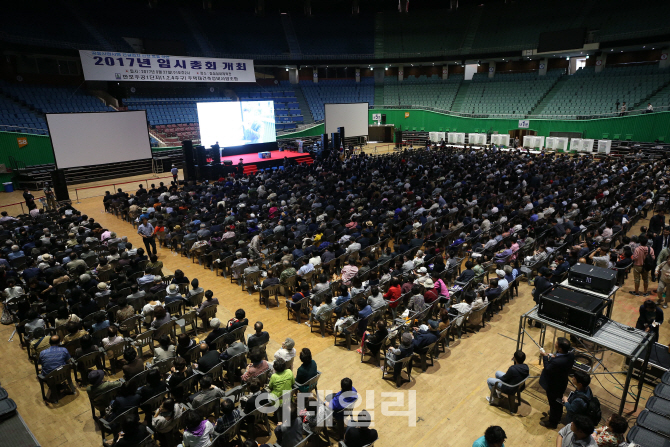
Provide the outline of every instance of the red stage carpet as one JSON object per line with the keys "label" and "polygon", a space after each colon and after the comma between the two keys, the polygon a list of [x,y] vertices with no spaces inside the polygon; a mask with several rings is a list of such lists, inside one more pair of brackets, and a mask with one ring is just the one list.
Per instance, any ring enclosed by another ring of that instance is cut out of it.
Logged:
{"label": "red stage carpet", "polygon": [[[225,156],[221,158],[222,163],[223,162],[228,160],[233,162],[233,165],[237,165],[239,163],[239,159],[242,158],[245,165],[252,164],[261,163],[265,161],[276,160],[283,160],[284,157],[292,158],[309,157],[309,154],[305,153],[292,152],[286,151],[282,152],[278,151],[271,151],[271,159],[265,159],[259,158],[258,153],[254,153],[231,156]],[[225,149],[224,152],[225,155]]]}
{"label": "red stage carpet", "polygon": [[257,153],[253,153],[222,157],[221,158],[222,163],[225,161],[232,161],[233,165],[237,166],[241,157],[244,164],[244,174],[255,172],[259,169],[269,168],[273,166],[276,167],[282,164],[284,157],[291,159],[295,159],[295,162],[299,164],[306,163],[310,164],[314,162],[312,158],[308,153],[301,153],[289,151],[271,151],[271,158],[260,159]]}

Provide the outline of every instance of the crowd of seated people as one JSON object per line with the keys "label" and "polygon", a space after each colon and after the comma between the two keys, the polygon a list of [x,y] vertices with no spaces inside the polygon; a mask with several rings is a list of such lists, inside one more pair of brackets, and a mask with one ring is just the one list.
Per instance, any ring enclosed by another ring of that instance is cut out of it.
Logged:
{"label": "crowd of seated people", "polygon": [[[497,297],[522,273],[531,279],[561,275],[576,262],[605,262],[591,252],[598,247],[616,251],[616,265],[628,259],[637,267],[641,257],[638,249],[658,235],[647,231],[638,237],[639,245],[621,238],[626,228],[648,208],[657,193],[665,188],[664,164],[621,159],[559,156],[444,148],[438,150],[405,152],[380,157],[358,156],[341,161],[333,156],[307,164],[227,178],[211,183],[190,183],[138,191],[133,195],[120,191],[103,197],[105,208],[133,220],[147,218],[168,246],[238,279],[239,284],[263,297],[263,290],[277,284],[294,312],[304,312],[307,324],[337,325],[344,333],[353,322],[360,323],[352,335],[362,340],[383,329],[368,321],[377,309],[394,318],[402,311],[409,323],[395,355],[434,338],[435,324],[423,324],[443,318],[439,305],[430,315],[421,313],[433,303],[471,308]],[[125,345],[124,338],[153,327],[157,330],[188,313],[200,314],[218,303],[214,296],[176,270],[174,277],[163,277],[161,261],[74,210],[70,208],[18,219],[6,215],[0,223],[6,240],[0,259],[6,313],[19,324],[19,332],[44,351],[38,357],[44,375],[68,362],[61,341],[71,348],[88,333],[111,360],[121,363],[127,376],[137,372],[129,349],[120,350],[123,361],[113,357],[115,344]],[[175,349],[173,382],[197,369],[197,357],[215,351],[223,363],[235,357],[235,341],[225,340],[217,350],[180,335]],[[463,292],[461,304],[449,299],[449,284],[456,283],[461,291],[477,285],[489,271],[496,274],[477,298]],[[246,320],[243,310],[222,329],[221,322],[203,321],[202,327],[221,331],[223,337]],[[170,355],[172,343],[161,338],[156,364]],[[54,330],[52,338],[34,340],[31,334],[41,327]],[[635,284],[649,281],[641,270]],[[262,365],[257,352],[249,365]],[[285,342],[281,350],[296,351]],[[235,370],[234,379],[242,378],[242,371]],[[459,273],[462,258],[470,257]],[[260,271],[259,280],[246,280]],[[168,309],[176,301],[175,316]],[[294,306],[304,299],[309,306]]]}

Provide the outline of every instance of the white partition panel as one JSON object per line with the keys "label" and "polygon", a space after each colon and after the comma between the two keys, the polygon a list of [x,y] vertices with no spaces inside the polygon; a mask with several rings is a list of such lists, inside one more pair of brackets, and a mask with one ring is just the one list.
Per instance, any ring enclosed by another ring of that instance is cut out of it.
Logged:
{"label": "white partition panel", "polygon": [[582,151],[582,147],[583,139],[577,138],[571,138],[570,141],[570,150],[573,151],[581,152]]}
{"label": "white partition panel", "polygon": [[465,133],[448,132],[448,143],[453,144],[465,144]]}
{"label": "white partition panel", "polygon": [[429,135],[430,141],[434,143],[438,143],[445,139],[446,142],[446,133],[444,132],[429,132]]}
{"label": "white partition panel", "polygon": [[483,133],[471,133],[469,134],[468,135],[468,143],[471,144],[481,145],[485,145],[487,140],[487,134]]}
{"label": "white partition panel", "polygon": [[599,140],[598,143],[598,153],[601,154],[609,154],[611,149],[611,145],[612,141],[610,140]]}
{"label": "white partition panel", "polygon": [[510,139],[510,138],[509,134],[494,134],[492,135],[491,136],[491,143],[496,145],[501,146],[509,147]]}
{"label": "white partition panel", "polygon": [[595,141],[594,139],[583,139],[582,148],[582,152],[592,153],[594,149],[594,145]]}

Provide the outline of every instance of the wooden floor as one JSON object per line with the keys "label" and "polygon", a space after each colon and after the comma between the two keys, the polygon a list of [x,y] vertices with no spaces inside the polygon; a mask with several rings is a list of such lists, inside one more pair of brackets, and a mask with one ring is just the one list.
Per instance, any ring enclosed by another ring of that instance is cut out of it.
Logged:
{"label": "wooden floor", "polygon": [[[433,446],[438,439],[440,445],[458,447],[469,446],[490,425],[501,425],[507,433],[509,446],[555,446],[556,432],[539,426],[539,420],[549,407],[536,379],[522,395],[523,403],[516,415],[511,415],[506,410],[488,406],[485,397],[489,395],[485,380],[497,370],[506,370],[515,348],[520,315],[533,307],[529,286],[522,283],[519,295],[479,333],[466,335],[451,346],[425,374],[414,368],[412,381],[401,388],[403,401],[382,394],[398,391],[390,382],[381,380],[381,370],[369,364],[362,364],[356,351],[333,346],[333,338],[312,334],[307,326],[287,321],[285,306],[268,310],[258,304],[257,296],[250,296],[237,286],[186,258],[176,256],[166,249],[159,249],[159,256],[169,273],[180,267],[190,279],[197,277],[204,288],[213,290],[220,303],[217,317],[226,322],[238,308],[244,308],[251,323],[261,320],[272,337],[267,351],[272,355],[286,336],[296,340],[296,350],[306,347],[311,349],[322,375],[319,385],[320,391],[339,390],[339,381],[346,376],[350,377],[362,398],[357,409],[374,410],[374,423],[381,436],[377,446]],[[83,388],[74,396],[68,396],[55,405],[43,403],[33,367],[16,339],[7,343],[14,326],[0,326],[0,381],[17,404],[19,410],[42,446],[99,446],[101,438],[91,417],[89,401]],[[119,235],[128,235],[133,245],[142,246],[141,239],[130,225],[103,211],[100,196],[81,200],[76,207]],[[617,296],[613,319],[633,326],[643,298],[630,295],[632,276]],[[594,391],[601,401],[605,416],[618,409],[621,388],[611,377],[599,376],[602,384],[592,383]],[[538,351],[534,345],[526,344],[525,348],[532,375],[539,375]],[[621,356],[606,355],[606,364],[612,370],[621,370],[623,362]],[[390,410],[410,412],[409,416],[383,416],[382,409],[390,406]],[[667,323],[661,331],[661,342],[667,344],[670,339]],[[12,194],[0,195],[0,205],[12,202]],[[651,387],[644,387],[640,410],[650,394]],[[529,333],[537,334],[539,330],[532,328]]]}

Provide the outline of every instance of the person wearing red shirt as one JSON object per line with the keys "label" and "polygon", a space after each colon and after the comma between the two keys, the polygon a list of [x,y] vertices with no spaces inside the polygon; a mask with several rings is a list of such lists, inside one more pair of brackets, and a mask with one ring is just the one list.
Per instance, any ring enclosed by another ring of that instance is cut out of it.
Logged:
{"label": "person wearing red shirt", "polygon": [[401,295],[401,289],[399,279],[394,278],[391,280],[391,284],[388,290],[384,295],[383,298],[389,302],[389,307],[392,311],[394,317],[395,319],[395,309],[399,305],[400,301],[399,299]]}

